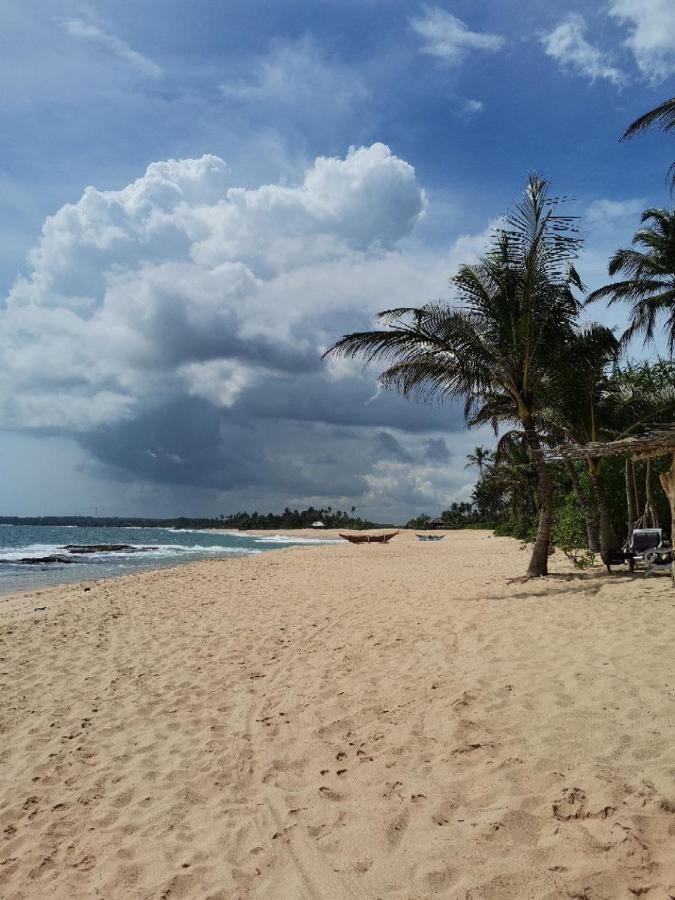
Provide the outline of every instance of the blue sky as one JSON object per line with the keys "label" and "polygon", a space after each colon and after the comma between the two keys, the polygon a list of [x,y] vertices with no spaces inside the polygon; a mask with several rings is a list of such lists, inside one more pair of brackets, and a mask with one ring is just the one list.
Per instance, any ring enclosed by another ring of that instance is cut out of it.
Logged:
{"label": "blue sky", "polygon": [[353,505],[376,517],[395,519],[469,495],[472,482],[463,455],[481,436],[463,432],[456,410],[419,407],[376,393],[373,373],[323,367],[316,361],[330,338],[367,323],[378,308],[445,295],[452,268],[481,251],[490,223],[516,198],[531,169],[550,177],[555,193],[572,196],[587,237],[581,274],[591,286],[601,283],[608,253],[631,238],[643,206],[669,203],[664,175],[672,157],[672,141],[657,133],[623,145],[617,139],[632,118],[671,95],[675,65],[675,8],[669,0],[608,0],[560,5],[541,0],[417,3],[378,0],[354,2],[227,2],[174,0],[10,2],[0,11],[0,108],[5,139],[0,150],[0,307],[3,320],[0,447],[6,464],[0,506],[6,513],[68,512],[194,514],[312,502]]}

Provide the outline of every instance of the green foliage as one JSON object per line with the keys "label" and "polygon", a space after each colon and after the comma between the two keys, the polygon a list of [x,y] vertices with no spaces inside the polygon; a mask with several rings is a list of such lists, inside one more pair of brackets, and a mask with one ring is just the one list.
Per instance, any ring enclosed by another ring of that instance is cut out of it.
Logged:
{"label": "green foliage", "polygon": [[330,507],[317,509],[310,507],[300,511],[287,508],[281,514],[267,513],[268,514],[241,512],[215,518],[198,518],[178,517],[169,519],[75,516],[65,517],[54,516],[44,517],[0,517],[0,524],[25,525],[74,525],[83,526],[195,528],[234,528],[242,530],[255,529],[290,529],[310,527],[315,521],[320,520],[328,527],[338,528],[361,529],[375,527],[373,523],[355,516],[356,509],[352,507],[351,514],[340,510],[334,510]]}
{"label": "green foliage", "polygon": [[608,273],[612,278],[618,274],[623,274],[623,280],[615,280],[591,293],[587,302],[592,302],[598,299],[607,299],[610,304],[623,301],[629,304],[630,322],[622,338],[624,343],[636,335],[644,335],[645,344],[654,339],[658,321],[665,318],[665,331],[671,356],[675,351],[675,210],[651,208],[642,212],[641,221],[643,226],[634,235],[631,247],[618,249],[609,261]]}
{"label": "green foliage", "polygon": [[431,520],[430,516],[426,514],[420,514],[420,515],[411,519],[407,522],[405,527],[410,529],[423,530],[428,528]]}
{"label": "green foliage", "polygon": [[537,525],[536,521],[511,520],[507,520],[495,524],[494,532],[496,536],[514,537],[527,543],[533,543],[535,539],[537,530]]}
{"label": "green foliage", "polygon": [[554,545],[569,554],[573,551],[586,546],[587,538],[585,523],[577,498],[572,491],[559,497],[554,509],[554,519],[552,531],[552,538]]}
{"label": "green foliage", "polygon": [[[481,520],[478,512],[473,503],[465,502],[453,502],[449,508],[441,513],[440,518],[443,523],[443,527],[447,529],[460,529],[468,527],[486,527],[485,522]],[[431,521],[430,515],[422,514],[408,521],[406,527],[420,530],[428,528]]]}
{"label": "green foliage", "polygon": [[265,514],[257,513],[239,512],[222,518],[220,526],[240,529],[240,530],[277,528],[284,529],[310,528],[314,522],[318,520],[322,521],[326,527],[352,529],[356,530],[374,527],[374,523],[356,516],[354,507],[350,514],[340,510],[334,510],[330,507],[322,508],[311,507],[301,510],[287,508],[280,514],[269,513]]}

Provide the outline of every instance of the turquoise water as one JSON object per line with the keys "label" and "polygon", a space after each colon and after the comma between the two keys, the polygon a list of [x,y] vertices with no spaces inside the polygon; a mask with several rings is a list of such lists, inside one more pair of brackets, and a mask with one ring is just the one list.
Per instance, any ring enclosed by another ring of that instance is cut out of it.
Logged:
{"label": "turquoise water", "polygon": [[[325,544],[334,542],[313,538],[294,538],[273,534],[262,536],[233,532],[212,533],[198,530],[177,530],[161,528],[46,526],[20,526],[2,525],[0,529],[0,594],[64,583],[124,575],[139,571],[164,567],[202,559],[231,559],[292,545]],[[66,549],[68,545],[90,545],[95,544],[128,544],[129,549],[81,554]],[[51,561],[45,561],[45,557],[58,557]]]}

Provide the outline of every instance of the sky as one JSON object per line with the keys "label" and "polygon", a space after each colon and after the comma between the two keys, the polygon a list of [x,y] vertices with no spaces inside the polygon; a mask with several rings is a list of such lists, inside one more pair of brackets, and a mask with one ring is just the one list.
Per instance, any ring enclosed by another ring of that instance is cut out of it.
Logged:
{"label": "sky", "polygon": [[[322,361],[321,354],[340,334],[370,327],[377,310],[453,298],[449,280],[459,264],[476,260],[499,217],[519,196],[529,172],[542,172],[579,220],[586,239],[579,270],[590,289],[605,282],[607,257],[637,231],[641,209],[670,203],[664,175],[672,158],[672,142],[658,131],[622,145],[618,139],[630,120],[672,95],[675,72],[675,4],[670,0],[573,0],[563,5],[541,0],[441,0],[425,4],[407,0],[5,0],[0,11],[0,402],[0,515],[76,514],[174,516],[331,505],[380,521],[399,522],[423,511],[433,514],[470,496],[476,473],[465,467],[467,453],[491,434],[465,430],[459,407],[417,404],[377,388],[377,372],[348,361]],[[619,327],[624,311],[597,306],[592,317]]]}

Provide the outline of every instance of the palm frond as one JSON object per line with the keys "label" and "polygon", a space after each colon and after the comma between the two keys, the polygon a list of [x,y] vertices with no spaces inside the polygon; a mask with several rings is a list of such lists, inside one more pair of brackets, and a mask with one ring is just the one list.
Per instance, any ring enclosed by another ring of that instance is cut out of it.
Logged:
{"label": "palm frond", "polygon": [[658,106],[639,117],[630,124],[620,139],[622,142],[631,139],[653,125],[655,125],[664,131],[672,130],[675,126],[675,98],[671,98]]}

